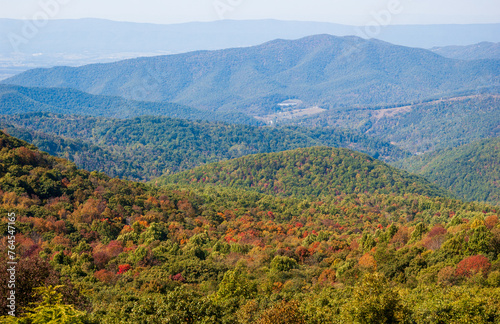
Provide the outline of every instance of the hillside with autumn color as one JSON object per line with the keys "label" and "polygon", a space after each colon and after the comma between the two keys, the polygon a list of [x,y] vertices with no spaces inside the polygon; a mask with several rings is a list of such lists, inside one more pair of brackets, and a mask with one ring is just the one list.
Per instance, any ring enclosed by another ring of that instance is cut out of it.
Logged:
{"label": "hillside with autumn color", "polygon": [[254,190],[264,193],[282,196],[305,197],[303,196],[321,197],[343,193],[416,193],[431,196],[450,196],[451,194],[430,183],[422,178],[394,168],[365,154],[342,148],[314,147],[274,153],[249,155],[236,159],[211,164],[159,178],[156,182],[162,184],[203,185],[212,184],[227,187]]}
{"label": "hillside with autumn color", "polygon": [[203,164],[240,157],[248,154],[273,152],[315,146],[348,147],[389,162],[410,156],[410,154],[382,140],[344,129],[332,128],[315,129],[300,127],[259,127],[246,125],[145,116],[129,119],[119,119],[46,113],[31,113],[16,115],[0,116],[0,128],[8,133],[38,146],[41,150],[73,161],[81,168],[91,171],[101,171],[113,177],[118,177],[138,181],[151,180],[165,174],[187,170]]}
{"label": "hillside with autumn color", "polygon": [[[497,323],[500,319],[500,227],[498,208],[484,203],[471,203],[437,196],[432,198],[414,193],[340,193],[319,198],[280,197],[236,188],[173,186],[159,187],[111,178],[102,173],[83,171],[70,162],[41,152],[33,146],[0,132],[0,228],[6,232],[8,213],[16,213],[16,252],[19,257],[17,277],[24,280],[18,291],[19,321],[38,318],[57,309],[64,310],[69,321],[84,323],[425,323]],[[0,280],[6,281],[6,248],[8,241],[5,236],[1,242]],[[1,299],[1,314],[6,315],[5,299]],[[1,295],[6,296],[6,285],[1,285]],[[4,316],[1,321],[13,322]]]}

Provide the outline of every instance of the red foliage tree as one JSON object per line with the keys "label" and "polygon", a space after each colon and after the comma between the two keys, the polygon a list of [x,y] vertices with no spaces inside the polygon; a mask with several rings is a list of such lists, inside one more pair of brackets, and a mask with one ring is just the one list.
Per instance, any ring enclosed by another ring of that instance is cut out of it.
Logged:
{"label": "red foliage tree", "polygon": [[440,225],[437,225],[432,228],[424,239],[423,244],[427,249],[434,250],[434,251],[439,249],[446,240],[446,236],[447,230]]}
{"label": "red foliage tree", "polygon": [[131,268],[132,267],[128,264],[122,264],[124,265],[119,265],[118,269],[119,269],[117,274],[122,274],[130,270]]}
{"label": "red foliage tree", "polygon": [[104,269],[103,269],[94,273],[94,277],[98,279],[100,281],[108,284],[113,282],[115,280],[116,276],[114,273],[108,270]]}
{"label": "red foliage tree", "polygon": [[321,274],[318,279],[319,284],[332,285],[335,283],[336,278],[336,274],[335,270],[327,268]]}
{"label": "red foliage tree", "polygon": [[93,254],[94,263],[98,269],[103,269],[107,264],[110,260],[111,258],[105,251],[101,251]]}
{"label": "red foliage tree", "polygon": [[401,226],[398,231],[393,237],[391,240],[391,243],[395,244],[396,246],[400,247],[404,246],[408,242],[410,237],[409,232],[407,227],[403,226]]}
{"label": "red foliage tree", "polygon": [[485,256],[481,255],[476,255],[465,258],[462,261],[458,263],[456,271],[456,275],[462,277],[470,277],[478,273],[483,273],[481,274],[486,275],[491,266],[490,262]]}
{"label": "red foliage tree", "polygon": [[499,223],[498,216],[496,215],[492,215],[485,218],[485,224],[487,228],[491,230],[493,228]]}
{"label": "red foliage tree", "polygon": [[123,244],[119,241],[111,241],[106,248],[108,254],[111,258],[116,257],[121,253],[123,252]]}
{"label": "red foliage tree", "polygon": [[185,282],[185,278],[183,277],[181,273],[179,273],[175,275],[170,275],[170,277],[169,278],[174,281]]}
{"label": "red foliage tree", "polygon": [[56,221],[54,224],[55,231],[59,234],[67,233],[66,232],[66,223],[62,220],[58,220],[60,221]]}
{"label": "red foliage tree", "polygon": [[428,237],[430,238],[435,236],[447,234],[447,230],[440,225],[436,225],[430,230],[427,236]]}
{"label": "red foliage tree", "polygon": [[304,262],[304,259],[308,257],[310,254],[308,249],[302,246],[298,246],[295,251],[295,255],[299,258],[300,262]]}

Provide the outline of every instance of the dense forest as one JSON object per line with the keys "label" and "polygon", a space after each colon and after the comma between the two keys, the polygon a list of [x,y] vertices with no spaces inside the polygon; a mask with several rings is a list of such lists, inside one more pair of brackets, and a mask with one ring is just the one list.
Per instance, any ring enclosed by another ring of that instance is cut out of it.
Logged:
{"label": "dense forest", "polygon": [[436,184],[448,189],[453,192],[459,197],[466,200],[485,201],[493,204],[500,205],[500,139],[499,137],[478,141],[458,147],[441,150],[413,157],[396,162],[394,165],[407,170],[412,173],[419,174]]}
{"label": "dense forest", "polygon": [[204,185],[210,184],[228,187],[255,190],[263,193],[281,196],[306,197],[322,197],[344,193],[396,193],[400,194],[415,193],[430,196],[446,196],[451,194],[431,184],[426,180],[417,176],[411,175],[361,153],[346,149],[322,147],[310,148],[267,154],[248,155],[237,159],[211,164],[160,178],[154,181],[159,184]]}
{"label": "dense forest", "polygon": [[[318,35],[295,40],[275,40],[258,46],[140,58],[105,64],[29,70],[0,83],[0,282],[12,280],[9,260],[15,262],[16,317],[8,316],[9,299],[0,298],[0,323],[30,324],[51,322],[73,324],[164,323],[279,324],[370,323],[440,324],[447,323],[500,323],[500,61],[494,59],[474,60],[497,51],[499,44],[422,49],[399,46],[372,39]],[[0,284],[0,296],[12,295],[10,286]]]}
{"label": "dense forest", "polygon": [[[6,233],[10,213],[15,213],[16,242],[1,239],[0,280],[7,282],[5,267],[7,245],[14,244],[18,256],[17,275],[22,282],[16,294],[19,318],[3,317],[1,321],[9,323],[41,323],[46,316],[55,312],[69,323],[408,323],[498,323],[500,319],[500,226],[497,207],[482,203],[469,203],[442,197],[429,197],[416,194],[374,193],[337,194],[322,198],[284,198],[231,188],[162,188],[111,178],[102,173],[79,170],[74,164],[39,151],[33,146],[0,132],[0,228]],[[1,314],[6,315],[6,299],[1,299]],[[5,285],[0,285],[2,297],[7,294]]]}
{"label": "dense forest", "polygon": [[253,125],[260,125],[258,121],[241,113],[236,112],[228,113],[220,113],[203,111],[184,105],[166,102],[149,102],[129,100],[120,97],[95,95],[67,88],[30,88],[0,84],[0,111],[2,115],[7,115],[37,112],[46,112],[58,114],[81,115],[98,117],[129,118],[147,115],[152,116],[162,116],[195,120],[221,121]]}
{"label": "dense forest", "polygon": [[5,130],[10,134],[37,145],[42,150],[74,161],[78,166],[91,171],[95,170],[102,171],[111,176],[141,181],[153,179],[164,174],[186,170],[207,163],[240,157],[248,154],[281,151],[302,147],[319,146],[348,147],[387,161],[395,161],[411,155],[388,143],[372,137],[351,131],[333,128],[313,129],[294,126],[286,127],[260,127],[212,122],[193,121],[156,117],[139,117],[131,119],[112,119],[92,117],[59,115],[44,113],[33,113],[20,115],[0,116],[0,128]]}
{"label": "dense forest", "polygon": [[342,127],[359,131],[389,141],[399,147],[413,153],[419,153],[463,145],[480,139],[500,136],[500,129],[497,124],[500,119],[500,103],[499,88],[491,90],[497,94],[490,94],[480,91],[476,94],[468,93],[462,96],[431,100],[427,102],[375,107],[375,108],[353,108],[346,110],[334,110],[296,122],[300,125],[311,127]]}

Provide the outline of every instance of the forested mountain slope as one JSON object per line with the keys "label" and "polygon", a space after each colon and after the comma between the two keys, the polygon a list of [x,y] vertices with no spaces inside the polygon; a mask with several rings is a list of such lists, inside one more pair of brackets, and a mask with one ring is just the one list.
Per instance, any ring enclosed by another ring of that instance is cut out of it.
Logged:
{"label": "forested mountain slope", "polygon": [[56,67],[48,69],[35,69],[17,75],[1,82],[26,86],[53,87],[68,87],[95,94],[121,96],[129,99],[174,102],[212,111],[238,111],[253,115],[265,114],[276,108],[276,104],[291,98],[302,100],[307,105],[328,108],[362,105],[393,104],[412,101],[449,93],[500,84],[500,65],[498,60],[462,61],[445,58],[427,50],[398,46],[376,40],[366,40],[356,37],[338,37],[327,35],[317,35],[295,40],[276,40],[258,46],[211,51],[200,51],[174,55],[141,58],[113,63],[88,65],[80,67]]}
{"label": "forested mountain slope", "polygon": [[499,205],[500,203],[500,138],[495,138],[478,141],[465,145],[454,148],[441,150],[413,157],[394,163],[395,166],[403,168],[409,171],[423,176],[434,183],[455,193],[457,196],[467,200],[485,201]]}
{"label": "forested mountain slope", "polygon": [[249,189],[268,194],[283,196],[305,197],[303,196],[321,197],[343,193],[396,193],[400,194],[411,193],[417,193],[430,196],[446,196],[450,194],[419,177],[391,167],[364,154],[345,149],[322,147],[309,148],[275,153],[251,155],[227,161],[211,164],[161,178],[156,181],[160,184],[202,185],[211,184],[234,188]]}
{"label": "forested mountain slope", "polygon": [[[0,132],[0,228],[7,233],[9,221],[15,223],[16,276],[24,281],[16,289],[16,314],[22,318],[27,312],[40,321],[55,311],[64,311],[67,318],[79,323],[157,323],[164,321],[175,323],[276,323],[276,319],[291,323],[332,323],[367,322],[376,317],[382,322],[428,323],[430,317],[436,322],[496,323],[500,318],[500,227],[497,208],[485,204],[464,202],[443,198],[429,198],[413,194],[402,196],[391,194],[354,194],[316,199],[277,198],[250,191],[212,187],[205,190],[170,190],[110,178],[103,174],[79,170],[70,162],[43,154],[32,146]],[[0,242],[0,281],[7,282],[8,239]],[[7,313],[7,298],[0,299],[0,316]],[[38,293],[52,296],[43,301],[34,296],[35,288]],[[0,295],[8,296],[7,285],[0,285]],[[61,298],[50,286],[60,284]]]}
{"label": "forested mountain slope", "polygon": [[67,88],[30,88],[0,84],[0,114],[18,114],[36,112],[47,112],[61,114],[68,114],[92,116],[96,117],[129,118],[147,115],[198,120],[222,121],[254,125],[258,125],[259,121],[239,113],[226,114],[202,111],[183,105],[165,102],[148,102],[129,100],[119,97],[95,95]]}
{"label": "forested mountain slope", "polygon": [[386,142],[355,132],[333,128],[315,129],[296,127],[259,127],[227,124],[218,122],[202,122],[156,117],[143,117],[131,119],[111,119],[77,116],[69,116],[40,113],[0,117],[0,127],[4,128],[11,134],[38,145],[44,150],[53,154],[70,159],[87,170],[101,170],[112,176],[125,177],[135,180],[149,180],[163,174],[186,170],[207,163],[244,156],[248,154],[281,151],[302,147],[319,146],[348,147],[388,161],[394,161],[409,156],[410,154]]}
{"label": "forested mountain slope", "polygon": [[436,47],[431,49],[431,51],[442,56],[455,59],[467,60],[488,59],[500,59],[500,43],[486,42],[482,42],[476,44],[464,46],[454,46]]}
{"label": "forested mountain slope", "polygon": [[355,130],[387,140],[399,147],[414,153],[419,153],[463,145],[480,139],[500,136],[500,96],[496,94],[477,93],[479,94],[466,94],[461,96],[431,100],[429,102],[370,108],[358,108],[354,107],[342,112],[333,111],[324,113],[314,117],[310,117],[296,123],[300,125],[311,127],[343,127]]}

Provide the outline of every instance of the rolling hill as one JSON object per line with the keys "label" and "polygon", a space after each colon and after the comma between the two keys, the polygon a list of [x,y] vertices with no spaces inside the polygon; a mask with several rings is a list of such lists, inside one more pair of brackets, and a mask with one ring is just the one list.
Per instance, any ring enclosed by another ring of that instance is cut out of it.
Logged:
{"label": "rolling hill", "polygon": [[285,40],[276,40],[258,46],[214,51],[201,51],[182,54],[134,59],[106,64],[97,64],[80,67],[58,67],[47,69],[32,69],[1,82],[31,87],[68,87],[95,94],[117,96],[144,101],[165,101],[178,103],[210,111],[237,111],[252,115],[266,114],[278,109],[276,105],[287,99],[299,99],[309,106],[319,106],[327,109],[358,105],[382,105],[413,101],[455,92],[496,85],[500,83],[500,62],[495,60],[459,61],[445,58],[426,50],[399,46],[376,40],[366,40],[356,37],[337,37],[326,35],[318,35],[291,41]]}
{"label": "rolling hill", "polygon": [[458,196],[466,200],[485,201],[494,204],[500,205],[500,138],[495,138],[478,141],[465,145],[454,148],[441,150],[413,157],[394,163],[395,166],[405,169],[410,172],[421,175],[437,185],[448,189]]}
{"label": "rolling hill", "polygon": [[[415,194],[354,194],[324,197],[320,200],[309,198],[284,198],[231,188],[210,187],[205,190],[156,188],[148,185],[111,178],[102,173],[80,170],[67,160],[52,157],[33,146],[0,131],[0,209],[5,216],[0,219],[0,228],[11,236],[15,233],[16,270],[16,277],[26,279],[16,289],[16,316],[23,321],[48,315],[58,320],[62,312],[74,322],[92,324],[113,322],[154,323],[161,321],[176,323],[216,322],[233,323],[276,323],[275,319],[289,318],[285,323],[349,323],[384,314],[383,322],[402,316],[413,322],[425,324],[430,316],[438,321],[486,323],[484,317],[496,323],[500,317],[499,282],[500,226],[496,207],[481,203],[469,203],[441,197],[431,198]],[[12,251],[13,239],[9,237],[7,248],[0,250],[0,281],[9,281],[8,251]],[[11,322],[7,307],[8,299],[3,297],[0,301],[0,322]],[[0,295],[9,296],[10,287],[0,284]],[[360,174],[356,181],[364,182],[364,175]]]}
{"label": "rolling hill", "polygon": [[202,185],[210,184],[234,188],[253,190],[271,195],[301,197],[307,196],[320,197],[345,193],[396,193],[400,194],[415,193],[431,196],[445,196],[449,194],[423,179],[391,167],[364,154],[345,149],[321,147],[310,148],[274,153],[251,155],[240,158],[207,165],[172,175],[162,177],[157,180],[157,184]]}
{"label": "rolling hill", "polygon": [[257,120],[236,112],[231,114],[217,113],[202,111],[183,105],[164,102],[147,102],[128,100],[119,97],[95,95],[67,88],[30,88],[0,84],[0,114],[9,115],[36,112],[47,112],[59,114],[67,114],[84,115],[97,117],[128,118],[146,115],[199,120],[216,120],[254,125],[260,124]]}
{"label": "rolling hill", "polygon": [[173,119],[162,117],[139,117],[131,119],[111,119],[80,116],[58,115],[46,113],[33,113],[21,115],[0,116],[0,127],[5,129],[11,134],[37,145],[43,150],[55,155],[67,158],[73,161],[79,166],[86,169],[103,171],[112,176],[123,177],[136,180],[149,180],[168,172],[176,172],[189,169],[202,164],[240,157],[248,154],[280,151],[297,148],[323,145],[339,147],[348,147],[388,161],[394,161],[409,156],[410,154],[386,142],[351,131],[331,128],[313,129],[298,127],[261,127],[227,124],[220,122],[203,122]]}
{"label": "rolling hill", "polygon": [[500,136],[500,96],[480,93],[432,100],[426,102],[377,107],[353,107],[344,111],[330,111],[314,116],[291,122],[308,127],[344,127],[386,140],[399,147],[415,154],[462,145],[480,139]]}

